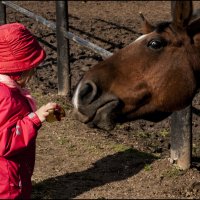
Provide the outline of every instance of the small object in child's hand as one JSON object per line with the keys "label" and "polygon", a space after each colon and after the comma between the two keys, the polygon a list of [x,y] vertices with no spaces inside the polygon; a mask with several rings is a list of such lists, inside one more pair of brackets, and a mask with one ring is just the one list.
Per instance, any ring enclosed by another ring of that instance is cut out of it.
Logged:
{"label": "small object in child's hand", "polygon": [[61,118],[65,117],[65,113],[64,109],[60,106],[57,106],[56,108],[49,111],[50,114],[46,117],[46,121],[51,123],[52,122],[57,121],[61,121]]}

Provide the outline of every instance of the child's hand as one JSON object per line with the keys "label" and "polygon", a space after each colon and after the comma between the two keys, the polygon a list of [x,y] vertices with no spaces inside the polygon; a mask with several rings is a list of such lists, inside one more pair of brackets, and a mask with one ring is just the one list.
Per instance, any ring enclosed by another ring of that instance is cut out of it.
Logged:
{"label": "child's hand", "polygon": [[47,119],[46,118],[52,111],[53,110],[58,106],[57,103],[49,102],[51,103],[46,103],[48,104],[44,105],[41,107],[35,112],[39,118],[41,122],[43,122]]}

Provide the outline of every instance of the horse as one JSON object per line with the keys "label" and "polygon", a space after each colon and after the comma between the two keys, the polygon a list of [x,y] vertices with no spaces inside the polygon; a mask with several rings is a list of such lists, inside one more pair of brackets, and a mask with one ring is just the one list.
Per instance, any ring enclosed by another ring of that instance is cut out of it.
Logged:
{"label": "horse", "polygon": [[154,122],[158,122],[166,118],[174,112],[182,109],[190,105],[200,85],[200,18],[193,15],[193,6],[192,1],[171,1],[171,21],[163,21],[153,26],[141,13],[142,21],[142,35],[127,46],[119,50],[111,56],[92,67],[83,77],[78,84],[72,99],[74,110],[74,115],[76,119],[86,124],[90,127],[95,127],[107,130],[111,130],[115,127],[117,123],[121,123],[142,119]]}

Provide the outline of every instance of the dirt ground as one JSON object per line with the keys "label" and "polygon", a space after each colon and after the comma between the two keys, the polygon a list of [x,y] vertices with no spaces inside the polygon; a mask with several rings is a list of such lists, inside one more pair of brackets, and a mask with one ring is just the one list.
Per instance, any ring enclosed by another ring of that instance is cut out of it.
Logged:
{"label": "dirt ground", "polygon": [[[110,132],[89,128],[74,119],[72,115],[72,104],[65,97],[57,95],[57,66],[56,37],[55,32],[41,24],[7,7],[7,22],[21,22],[35,34],[47,53],[47,57],[42,66],[37,69],[37,75],[31,82],[29,86],[38,102],[38,106],[50,101],[56,101],[65,108],[66,116],[61,122],[45,123],[39,132],[37,140],[37,150],[35,171],[32,178],[33,182],[33,189],[32,198],[43,199],[131,199],[145,198],[150,199],[172,198],[195,199],[200,198],[200,117],[193,113],[193,157],[191,169],[182,171],[169,163],[170,150],[170,117],[160,123],[153,123],[141,120],[120,125]],[[143,13],[149,21],[156,23],[162,20],[170,20],[170,1],[69,1],[69,25],[70,31],[79,36],[92,42],[109,51],[114,52],[130,43],[140,35],[140,25],[139,10]],[[72,80],[72,91],[80,79],[93,65],[102,60],[100,56],[70,40],[70,61]],[[50,20],[55,22],[55,1],[14,1],[18,4]],[[195,108],[200,109],[200,99],[198,93],[193,102]],[[200,8],[200,2],[194,2],[195,8]]]}

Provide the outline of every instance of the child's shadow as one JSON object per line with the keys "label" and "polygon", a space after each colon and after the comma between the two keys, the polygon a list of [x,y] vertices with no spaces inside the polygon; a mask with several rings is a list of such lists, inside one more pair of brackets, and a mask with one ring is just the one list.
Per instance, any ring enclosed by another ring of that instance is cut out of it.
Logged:
{"label": "child's shadow", "polygon": [[123,180],[136,174],[147,165],[151,163],[156,159],[153,155],[141,152],[134,149],[126,149],[128,150],[111,155],[109,155],[94,163],[92,167],[84,171],[67,174],[48,179],[41,182],[33,185],[32,198],[41,199],[70,199],[74,198],[83,193],[90,190],[95,187],[102,186],[107,183]]}

